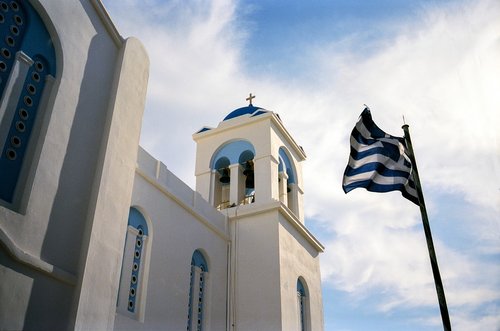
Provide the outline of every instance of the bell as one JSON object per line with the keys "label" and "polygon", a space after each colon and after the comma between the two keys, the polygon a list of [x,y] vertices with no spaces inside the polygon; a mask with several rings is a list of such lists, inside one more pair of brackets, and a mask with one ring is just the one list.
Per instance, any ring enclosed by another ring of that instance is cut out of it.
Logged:
{"label": "bell", "polygon": [[227,168],[224,168],[219,170],[220,174],[221,172],[221,176],[219,180],[222,184],[228,184],[230,181],[229,170]]}
{"label": "bell", "polygon": [[251,189],[255,188],[254,179],[253,170],[250,176],[249,174],[246,178],[245,183],[245,188],[250,189]]}
{"label": "bell", "polygon": [[254,171],[253,168],[253,162],[251,161],[246,161],[245,165],[244,166],[243,174],[248,177],[249,175],[253,176]]}

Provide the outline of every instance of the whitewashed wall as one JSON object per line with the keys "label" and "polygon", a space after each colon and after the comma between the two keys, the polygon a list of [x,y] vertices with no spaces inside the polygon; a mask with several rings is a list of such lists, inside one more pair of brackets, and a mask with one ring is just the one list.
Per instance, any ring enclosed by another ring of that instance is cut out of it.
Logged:
{"label": "whitewashed wall", "polygon": [[138,166],[134,183],[134,189],[131,205],[139,209],[150,223],[151,253],[147,274],[147,296],[144,309],[144,319],[143,323],[119,313],[116,315],[115,330],[185,330],[187,325],[188,303],[190,276],[190,265],[193,252],[197,249],[202,252],[207,261],[209,270],[206,285],[204,313],[204,330],[226,330],[227,269],[228,239],[226,217],[217,211],[173,174],[165,166],[141,149],[139,153]]}
{"label": "whitewashed wall", "polygon": [[33,141],[33,158],[27,175],[28,179],[20,206],[17,210],[0,207],[0,302],[9,304],[0,304],[0,329],[36,329],[51,330],[74,329],[110,330],[113,326],[117,271],[121,260],[122,236],[115,236],[126,223],[148,75],[148,58],[141,44],[133,39],[125,41],[121,38],[98,0],[78,1],[31,0],[31,4],[35,7],[48,29],[56,49],[57,72],[43,117],[37,118],[40,136]]}

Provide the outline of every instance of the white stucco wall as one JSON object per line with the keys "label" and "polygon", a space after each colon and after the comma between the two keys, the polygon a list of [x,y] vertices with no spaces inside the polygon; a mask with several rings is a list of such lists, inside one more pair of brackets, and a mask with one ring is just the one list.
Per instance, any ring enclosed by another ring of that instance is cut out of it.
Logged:
{"label": "white stucco wall", "polygon": [[151,241],[151,254],[147,276],[147,295],[144,312],[144,319],[142,323],[119,313],[116,314],[115,330],[186,330],[187,320],[191,257],[196,248],[202,252],[207,261],[209,270],[207,277],[204,312],[204,330],[226,330],[227,269],[228,239],[226,217],[214,209],[195,192],[174,175],[161,163],[141,149],[139,153],[138,168],[136,174],[131,205],[139,209],[150,223]]}
{"label": "white stucco wall", "polygon": [[[55,47],[57,67],[51,94],[36,124],[39,135],[30,141],[32,154],[29,158],[26,186],[22,188],[24,194],[18,207],[13,209],[0,207],[0,236],[1,244],[0,273],[5,282],[0,291],[0,301],[10,303],[0,306],[0,329],[42,329],[51,330],[80,328],[78,324],[103,330],[112,328],[113,314],[109,312],[109,302],[113,301],[115,270],[119,263],[121,239],[114,236],[112,215],[120,218],[123,207],[128,208],[130,197],[127,202],[127,171],[133,176],[147,77],[148,61],[143,48],[135,40],[126,46],[97,0],[79,1],[31,0],[32,4],[46,25]],[[125,64],[128,55],[134,57],[134,68]],[[111,197],[115,198],[112,203],[103,203]],[[84,292],[87,297],[80,297],[79,292]],[[100,270],[99,263],[107,267]],[[134,87],[132,91],[126,91],[128,87]],[[117,177],[123,180],[118,184]]]}
{"label": "white stucco wall", "polygon": [[108,113],[102,142],[99,151],[99,158],[92,190],[80,266],[82,273],[77,289],[79,295],[75,303],[76,313],[75,330],[113,330],[114,316],[125,233],[131,197],[137,154],[137,150],[130,147],[138,146],[149,71],[149,61],[144,48],[137,39],[129,38],[123,43],[117,63],[113,86],[110,96]]}
{"label": "white stucco wall", "polygon": [[[231,330],[246,331],[261,330],[274,331],[283,330],[281,317],[280,278],[278,229],[277,216],[273,210],[257,214],[253,213],[240,217],[234,215],[231,221],[234,232],[233,237],[234,271],[232,275],[232,283],[234,287],[234,307],[232,313],[233,323],[235,327]],[[254,205],[247,205],[231,209],[249,210]]]}
{"label": "white stucco wall", "polygon": [[297,279],[301,278],[307,292],[307,301],[305,321],[307,326],[306,331],[319,331],[323,330],[323,311],[320,272],[319,253],[318,249],[305,239],[286,217],[280,214],[279,221],[279,257],[281,268],[281,291],[283,330],[301,331],[297,322],[299,313],[297,304]]}
{"label": "white stucco wall", "polygon": [[308,291],[308,308],[307,317],[309,325],[308,331],[323,330],[323,312],[319,263],[319,254],[323,251],[323,247],[307,230],[297,217],[279,202],[258,203],[231,208],[224,211],[229,215],[232,229],[231,237],[233,249],[234,261],[231,281],[234,287],[234,309],[231,315],[236,330],[274,330],[291,331],[298,330],[297,281],[299,277],[303,278]]}

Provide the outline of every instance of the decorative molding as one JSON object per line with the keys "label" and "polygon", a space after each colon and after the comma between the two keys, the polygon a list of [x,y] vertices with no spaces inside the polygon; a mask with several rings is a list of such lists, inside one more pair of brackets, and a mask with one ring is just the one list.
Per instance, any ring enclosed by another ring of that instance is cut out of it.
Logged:
{"label": "decorative molding", "polygon": [[291,225],[295,227],[302,236],[320,253],[324,252],[325,247],[319,242],[319,240],[315,238],[313,234],[306,228],[304,224],[300,222],[293,212],[284,204],[280,202],[280,211],[282,215],[286,218]]}
{"label": "decorative molding", "polygon": [[233,208],[224,209],[231,221],[232,220],[237,220],[246,216],[270,212],[271,211],[278,210],[285,218],[299,233],[305,239],[320,253],[324,252],[325,247],[314,236],[299,220],[291,210],[284,204],[277,200],[275,200],[269,203],[255,203],[248,205],[240,205]]}
{"label": "decorative molding", "polygon": [[173,200],[179,205],[187,211],[208,228],[225,241],[229,241],[228,234],[221,231],[218,227],[214,225],[206,218],[195,210],[192,206],[187,204],[182,200],[176,197],[176,195],[172,192],[167,187],[163,185],[153,178],[152,178],[145,172],[139,168],[136,168],[136,173],[149,183],[159,190],[161,192]]}
{"label": "decorative molding", "polygon": [[208,131],[197,132],[192,135],[193,140],[196,142],[202,138],[217,134],[221,132],[232,130],[258,122],[263,121],[270,120],[274,126],[283,136],[285,140],[289,142],[290,145],[300,158],[300,161],[305,160],[306,156],[305,152],[302,147],[298,144],[290,134],[281,121],[274,112],[270,111],[269,112],[256,117],[244,117],[233,122],[228,123],[224,121],[220,122],[217,128],[212,129]]}
{"label": "decorative molding", "polygon": [[77,276],[54,265],[42,260],[41,258],[37,257],[26,252],[16,245],[12,239],[0,228],[0,244],[5,247],[7,252],[17,261],[28,266],[35,270],[45,274],[58,280],[73,286],[77,285]]}

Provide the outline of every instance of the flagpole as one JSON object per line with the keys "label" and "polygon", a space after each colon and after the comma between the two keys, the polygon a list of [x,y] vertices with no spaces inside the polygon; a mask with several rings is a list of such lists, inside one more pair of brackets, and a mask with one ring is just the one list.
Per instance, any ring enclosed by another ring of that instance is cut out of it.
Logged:
{"label": "flagpole", "polygon": [[447,331],[451,331],[451,324],[447,307],[444,290],[439,270],[432,237],[423,194],[418,173],[417,166],[409,132],[409,126],[405,124],[401,127],[404,131],[404,136],[407,146],[409,152],[409,156],[412,163],[412,172],[415,185],[419,200],[419,203],[426,240],[436,289],[437,293],[444,330]]}

